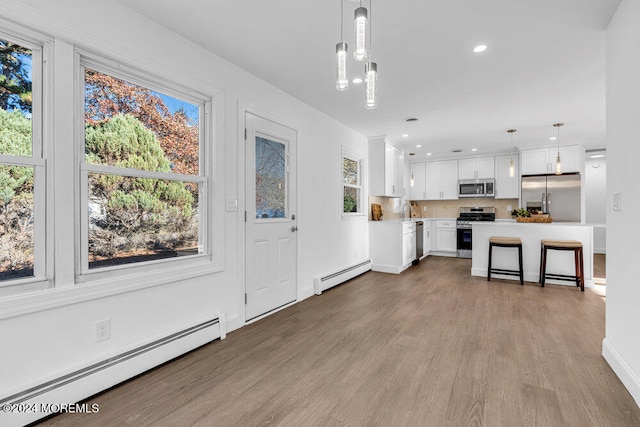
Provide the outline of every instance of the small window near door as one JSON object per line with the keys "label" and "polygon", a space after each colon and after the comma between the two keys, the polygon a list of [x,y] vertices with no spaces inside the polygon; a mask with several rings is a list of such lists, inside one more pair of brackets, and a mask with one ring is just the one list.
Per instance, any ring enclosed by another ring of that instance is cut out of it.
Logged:
{"label": "small window near door", "polygon": [[342,176],[343,198],[343,215],[359,215],[363,213],[362,206],[362,157],[343,150],[342,157]]}

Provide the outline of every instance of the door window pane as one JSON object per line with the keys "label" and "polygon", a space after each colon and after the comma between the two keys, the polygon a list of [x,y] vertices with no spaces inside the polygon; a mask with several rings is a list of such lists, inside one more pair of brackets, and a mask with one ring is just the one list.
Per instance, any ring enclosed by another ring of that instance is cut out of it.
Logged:
{"label": "door window pane", "polygon": [[199,218],[197,211],[199,191],[190,191],[189,184],[179,181],[128,177],[116,175],[90,173],[88,206],[89,218],[89,269],[94,268],[198,254],[202,252],[198,239]]}
{"label": "door window pane", "polygon": [[256,172],[256,218],[284,218],[286,214],[287,177],[286,170],[286,149],[285,144],[260,137],[256,137],[255,147],[256,153],[256,164],[255,168]]}
{"label": "door window pane", "polygon": [[34,167],[0,165],[0,280],[34,276]]}

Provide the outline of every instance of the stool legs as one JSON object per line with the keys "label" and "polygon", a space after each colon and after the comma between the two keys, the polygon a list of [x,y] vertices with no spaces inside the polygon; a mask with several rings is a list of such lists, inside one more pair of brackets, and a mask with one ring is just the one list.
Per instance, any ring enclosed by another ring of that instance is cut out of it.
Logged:
{"label": "stool legs", "polygon": [[519,270],[520,284],[523,285],[524,285],[523,274],[523,260],[522,249],[522,245],[519,245],[518,247],[519,263]]}
{"label": "stool legs", "polygon": [[491,280],[492,262],[492,254],[493,244],[491,243],[489,243],[489,249],[488,262],[488,266],[487,281],[489,281]]}
{"label": "stool legs", "polygon": [[[540,280],[541,288],[545,286],[546,277],[547,278],[558,280],[564,280],[575,281],[576,287],[580,287],[581,292],[584,292],[584,272],[583,247],[576,247],[556,246],[546,245],[541,243],[540,268]],[[548,249],[564,251],[571,250],[574,254],[574,261],[575,275],[555,274],[547,273],[546,269]]]}

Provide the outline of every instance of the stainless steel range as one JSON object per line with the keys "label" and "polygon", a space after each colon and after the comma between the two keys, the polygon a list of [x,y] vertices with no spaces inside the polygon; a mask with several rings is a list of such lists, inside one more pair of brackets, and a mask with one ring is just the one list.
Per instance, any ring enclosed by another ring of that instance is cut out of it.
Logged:
{"label": "stainless steel range", "polygon": [[457,256],[463,258],[472,258],[472,223],[478,221],[495,221],[495,207],[461,207],[459,210],[459,216],[456,221],[457,235]]}

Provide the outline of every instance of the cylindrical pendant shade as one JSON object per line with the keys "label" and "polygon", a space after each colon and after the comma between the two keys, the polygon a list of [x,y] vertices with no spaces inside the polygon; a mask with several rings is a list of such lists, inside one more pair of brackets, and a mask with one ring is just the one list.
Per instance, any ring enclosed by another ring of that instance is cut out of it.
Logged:
{"label": "cylindrical pendant shade", "polygon": [[365,64],[366,86],[366,100],[365,109],[375,109],[377,106],[377,64],[374,62],[369,62]]}
{"label": "cylindrical pendant shade", "polygon": [[355,42],[354,59],[357,61],[363,61],[367,58],[366,41],[367,12],[367,9],[363,7],[358,7],[355,11],[354,29],[355,33]]}
{"label": "cylindrical pendant shade", "polygon": [[511,158],[509,162],[509,175],[510,177],[514,177],[515,175],[515,162],[513,158]]}
{"label": "cylindrical pendant shade", "polygon": [[336,45],[337,70],[336,81],[336,90],[343,91],[348,89],[347,64],[347,55],[348,47],[346,42],[341,42]]}

